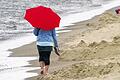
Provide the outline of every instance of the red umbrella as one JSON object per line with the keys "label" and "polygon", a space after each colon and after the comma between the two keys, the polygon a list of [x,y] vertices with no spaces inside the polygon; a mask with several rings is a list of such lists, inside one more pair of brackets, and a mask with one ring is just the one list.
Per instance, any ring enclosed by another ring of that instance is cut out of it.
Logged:
{"label": "red umbrella", "polygon": [[61,18],[51,9],[43,6],[39,6],[37,7],[31,8],[26,10],[26,13],[24,18],[30,23],[33,27],[38,28],[45,30],[50,30],[56,28],[54,27],[59,27],[60,21]]}

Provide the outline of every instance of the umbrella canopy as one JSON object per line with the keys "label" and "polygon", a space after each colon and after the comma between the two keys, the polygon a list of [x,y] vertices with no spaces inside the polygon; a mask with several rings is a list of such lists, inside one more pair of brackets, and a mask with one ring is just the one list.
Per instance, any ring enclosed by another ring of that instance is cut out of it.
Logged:
{"label": "umbrella canopy", "polygon": [[45,30],[50,30],[56,28],[54,27],[59,27],[60,21],[61,18],[50,8],[48,8],[43,6],[40,6],[32,8],[26,10],[26,13],[24,18],[30,23],[33,27],[38,28]]}

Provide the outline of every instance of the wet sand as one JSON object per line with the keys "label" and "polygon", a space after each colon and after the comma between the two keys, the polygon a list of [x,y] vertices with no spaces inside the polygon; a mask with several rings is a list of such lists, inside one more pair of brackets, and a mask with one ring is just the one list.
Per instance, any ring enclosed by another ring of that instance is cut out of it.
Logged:
{"label": "wet sand", "polygon": [[[60,51],[61,55],[60,60],[54,52],[52,53],[51,58],[51,63],[49,73],[50,71],[50,75],[46,76],[44,79],[40,79],[41,77],[42,76],[37,76],[26,79],[27,80],[120,80],[120,26],[120,15],[116,15],[114,11],[112,9],[105,12],[105,13],[95,17],[89,20],[77,23],[75,25],[71,26],[70,26],[65,30],[71,30],[73,31],[62,33],[60,33],[58,39],[60,47],[61,53]],[[21,57],[28,56],[38,56],[36,46],[34,41],[33,43],[11,50],[14,53],[10,56],[17,56]],[[39,65],[37,60],[33,60],[35,61],[30,61],[31,65],[28,67],[38,67]],[[39,73],[39,70],[35,70],[33,71],[29,71],[32,72]]]}

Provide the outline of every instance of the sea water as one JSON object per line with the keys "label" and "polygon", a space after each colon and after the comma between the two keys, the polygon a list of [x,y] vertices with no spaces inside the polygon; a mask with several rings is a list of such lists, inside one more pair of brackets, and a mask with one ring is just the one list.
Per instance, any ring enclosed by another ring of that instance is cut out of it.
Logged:
{"label": "sea water", "polygon": [[32,70],[39,69],[39,67],[23,67],[29,65],[29,62],[27,61],[33,60],[38,58],[37,56],[35,57],[8,57],[8,56],[13,53],[7,50],[12,49],[25,45],[25,44],[29,44],[36,40],[36,38],[32,33],[33,28],[32,27],[28,22],[23,19],[25,9],[36,6],[41,5],[47,6],[52,8],[53,9],[60,15],[61,19],[60,27],[57,33],[66,32],[71,31],[69,30],[62,30],[63,28],[67,28],[69,29],[69,27],[65,27],[65,26],[74,25],[74,23],[90,19],[95,16],[101,14],[105,11],[114,7],[119,6],[120,6],[120,1],[118,0],[77,0],[56,0],[58,1],[50,0],[18,0],[0,0],[0,80],[23,80],[26,78],[38,75],[39,74],[35,73],[26,72]]}

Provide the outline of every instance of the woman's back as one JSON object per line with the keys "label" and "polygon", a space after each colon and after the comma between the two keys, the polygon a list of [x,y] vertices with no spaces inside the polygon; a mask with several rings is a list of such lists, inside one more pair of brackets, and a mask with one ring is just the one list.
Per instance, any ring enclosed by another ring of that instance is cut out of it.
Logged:
{"label": "woman's back", "polygon": [[53,30],[47,31],[43,31],[45,30],[40,29],[38,34],[37,41],[44,42],[53,42]]}
{"label": "woman's back", "polygon": [[34,31],[34,33],[37,37],[37,45],[44,46],[56,46],[57,47],[58,46],[57,41],[55,29],[54,29],[47,31],[40,29],[35,28]]}

